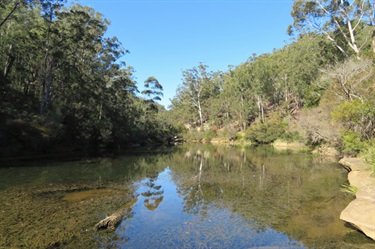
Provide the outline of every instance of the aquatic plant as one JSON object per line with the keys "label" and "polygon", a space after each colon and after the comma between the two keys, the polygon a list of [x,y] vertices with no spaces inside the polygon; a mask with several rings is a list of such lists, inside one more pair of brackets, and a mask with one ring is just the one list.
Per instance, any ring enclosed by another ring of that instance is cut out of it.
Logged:
{"label": "aquatic plant", "polygon": [[355,195],[358,191],[358,188],[352,185],[348,184],[342,184],[341,187],[342,185],[341,191]]}

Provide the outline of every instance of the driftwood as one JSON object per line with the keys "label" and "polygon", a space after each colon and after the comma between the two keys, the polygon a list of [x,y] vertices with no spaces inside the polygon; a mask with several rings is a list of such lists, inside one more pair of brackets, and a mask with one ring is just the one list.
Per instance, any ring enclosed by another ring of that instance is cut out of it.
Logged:
{"label": "driftwood", "polygon": [[100,221],[95,225],[94,230],[108,229],[115,230],[116,228],[123,219],[123,217],[129,215],[132,209],[132,206],[136,203],[138,198],[135,198],[135,199],[128,203],[127,203],[120,208],[114,213],[111,215]]}

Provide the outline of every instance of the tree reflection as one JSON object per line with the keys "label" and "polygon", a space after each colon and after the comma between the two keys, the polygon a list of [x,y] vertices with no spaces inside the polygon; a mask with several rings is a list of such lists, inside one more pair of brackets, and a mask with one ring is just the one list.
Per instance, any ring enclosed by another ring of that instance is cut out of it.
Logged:
{"label": "tree reflection", "polygon": [[[172,169],[179,194],[183,197],[184,206],[183,210],[188,213],[204,216],[211,207],[224,208],[240,215],[251,223],[255,230],[265,230],[269,228],[285,232],[297,239],[303,239],[315,245],[317,239],[330,240],[347,231],[344,225],[338,218],[338,211],[327,203],[332,197],[336,199],[338,205],[344,208],[348,201],[344,194],[339,192],[340,181],[344,180],[340,176],[340,167],[315,165],[310,155],[306,154],[298,154],[278,153],[268,148],[257,148],[239,151],[230,147],[216,147],[201,145],[186,145],[186,151],[179,155],[175,154],[169,165],[176,165]],[[316,237],[316,234],[321,234],[324,238]],[[315,214],[316,218],[312,219],[311,214]],[[318,215],[318,210],[325,210]],[[319,224],[324,221],[325,227]]]}
{"label": "tree reflection", "polygon": [[[183,211],[192,214],[198,214],[201,210],[201,209],[204,204],[204,195],[201,184],[203,169],[204,162],[204,158],[198,150],[193,157],[193,165],[197,165],[198,161],[198,174],[190,178],[192,181],[188,184],[186,188],[179,188],[179,193],[183,198],[184,202],[184,206]],[[192,156],[191,151],[184,155],[188,158]]]}
{"label": "tree reflection", "polygon": [[159,189],[163,187],[155,185],[155,181],[157,180],[157,176],[153,177],[148,178],[148,180],[146,184],[148,189],[140,194],[145,197],[144,204],[144,205],[148,210],[152,211],[156,209],[160,204],[163,200],[163,195],[164,191]]}

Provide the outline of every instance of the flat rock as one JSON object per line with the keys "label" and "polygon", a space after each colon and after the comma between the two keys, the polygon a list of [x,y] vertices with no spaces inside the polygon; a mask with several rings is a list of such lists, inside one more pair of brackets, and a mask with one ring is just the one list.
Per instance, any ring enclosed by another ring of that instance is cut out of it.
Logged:
{"label": "flat rock", "polygon": [[367,200],[363,199],[356,199],[351,202],[341,214],[340,219],[350,223],[357,228],[365,233],[369,237],[375,240],[375,202],[371,202]]}
{"label": "flat rock", "polygon": [[364,159],[358,158],[342,158],[339,163],[345,167],[351,170],[348,175],[348,177],[350,184],[358,188],[356,195],[356,199],[351,202],[342,212],[339,218],[350,223],[355,227],[359,229],[369,237],[375,240],[375,177],[373,176],[369,166]]}

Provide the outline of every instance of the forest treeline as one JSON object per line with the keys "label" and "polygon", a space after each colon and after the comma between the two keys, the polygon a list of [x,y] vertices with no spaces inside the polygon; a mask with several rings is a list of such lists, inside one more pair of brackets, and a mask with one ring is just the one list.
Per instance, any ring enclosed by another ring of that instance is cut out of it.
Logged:
{"label": "forest treeline", "polygon": [[127,52],[116,37],[104,37],[110,22],[92,8],[77,4],[67,7],[64,0],[4,0],[0,4],[0,146],[4,155],[18,155],[26,153],[68,150],[81,150],[107,148],[120,148],[124,145],[139,143],[163,143],[169,141],[173,128],[164,120],[165,109],[157,103],[163,93],[163,88],[156,78],[150,76],[144,83],[144,91],[139,92],[133,75],[134,69],[122,62],[122,58]]}
{"label": "forest treeline", "polygon": [[173,119],[179,121],[187,139],[202,140],[209,140],[216,137],[234,140],[247,140],[257,144],[269,144],[278,139],[286,141],[298,141],[314,147],[324,144],[335,147],[343,153],[354,155],[361,153],[365,154],[375,162],[375,86],[374,53],[375,49],[374,8],[374,1],[331,1],[327,0],[305,1],[295,0],[291,14],[294,21],[287,30],[294,41],[280,49],[275,50],[271,53],[251,56],[247,61],[224,72],[210,72],[208,66],[202,63],[193,68],[183,71],[183,80],[172,103],[170,112]]}
{"label": "forest treeline", "polygon": [[225,71],[210,72],[208,65],[201,63],[182,72],[182,81],[168,111],[156,102],[161,98],[163,88],[156,78],[150,76],[144,83],[144,90],[140,93],[133,75],[134,69],[120,61],[127,52],[116,37],[104,37],[109,21],[93,9],[77,4],[67,6],[64,0],[5,0],[0,3],[0,144],[3,152],[17,155],[21,151],[46,151],[66,149],[117,148],[136,143],[165,143],[178,133],[186,138],[197,140],[219,137],[227,140],[250,141],[255,144],[267,144],[279,139],[287,141],[300,141],[313,147],[325,144],[338,148],[341,152],[355,155],[361,153],[375,157],[375,105],[374,64],[375,38],[374,1],[340,1],[320,0],[310,1],[294,0],[291,12],[294,21],[287,30],[293,40],[290,44],[266,54],[250,56],[248,60]]}

